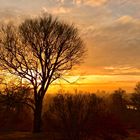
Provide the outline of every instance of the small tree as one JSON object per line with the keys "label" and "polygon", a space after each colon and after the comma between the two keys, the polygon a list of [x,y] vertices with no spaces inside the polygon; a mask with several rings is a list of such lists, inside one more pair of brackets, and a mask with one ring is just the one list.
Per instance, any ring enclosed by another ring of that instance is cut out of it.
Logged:
{"label": "small tree", "polygon": [[[1,119],[0,126],[0,130],[8,130],[12,129],[16,130],[18,129],[22,130],[26,130],[30,128],[32,128],[28,125],[32,123],[30,121],[31,119],[31,114],[30,109],[31,105],[33,101],[30,97],[32,94],[31,95],[31,90],[29,86],[25,85],[14,85],[11,87],[7,87],[0,91],[0,121]],[[25,117],[28,117],[28,119],[25,119]],[[24,123],[27,122],[26,124]],[[28,106],[29,108],[27,108]],[[23,113],[24,111],[24,115]]]}
{"label": "small tree", "polygon": [[73,25],[69,25],[57,19],[55,19],[51,16],[43,16],[38,18],[32,19],[26,19],[23,23],[18,26],[11,25],[3,26],[0,33],[0,65],[3,69],[13,74],[23,78],[27,80],[32,84],[34,91],[34,101],[35,103],[33,107],[34,113],[33,132],[40,132],[41,128],[42,118],[41,120],[42,110],[43,98],[47,91],[50,84],[54,81],[62,76],[63,74],[72,69],[73,66],[80,63],[83,58],[85,52],[85,48],[81,39],[78,34],[78,30]]}
{"label": "small tree", "polygon": [[138,82],[135,87],[134,89],[134,93],[139,94],[140,94],[140,82]]}
{"label": "small tree", "polygon": [[138,82],[135,87],[134,89],[134,93],[131,95],[131,99],[132,103],[134,106],[134,108],[135,106],[137,110],[140,111],[140,82]]}
{"label": "small tree", "polygon": [[59,94],[54,97],[51,104],[50,103],[49,107],[44,114],[44,120],[47,122],[46,127],[52,130],[61,134],[67,140],[84,140],[90,138],[93,133],[95,138],[95,125],[94,127],[95,122],[94,119],[96,119],[96,116],[103,111],[103,103],[102,98],[100,98],[93,94],[80,94],[80,93],[76,95],[68,94]]}
{"label": "small tree", "polygon": [[112,105],[111,103],[111,108],[113,112],[118,114],[118,115],[122,114],[122,111],[123,113],[126,109],[126,104],[124,96],[126,92],[126,91],[120,88],[119,89],[114,91],[115,92],[111,95]]}
{"label": "small tree", "polygon": [[104,99],[99,97],[94,94],[80,94],[80,93],[76,95],[68,94],[59,94],[53,98],[52,102],[51,103],[44,114],[44,125],[46,122],[46,129],[52,131],[59,133],[65,140],[89,140],[94,139],[115,140],[116,137],[121,138],[121,137],[125,137],[127,133],[121,121],[108,110]]}

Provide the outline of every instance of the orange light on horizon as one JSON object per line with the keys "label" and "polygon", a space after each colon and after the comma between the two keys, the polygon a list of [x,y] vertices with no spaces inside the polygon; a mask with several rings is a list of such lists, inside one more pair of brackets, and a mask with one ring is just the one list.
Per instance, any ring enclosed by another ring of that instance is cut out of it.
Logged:
{"label": "orange light on horizon", "polygon": [[81,76],[66,76],[65,79],[67,80],[58,80],[51,85],[49,89],[49,92],[55,92],[55,93],[61,90],[68,92],[74,92],[76,90],[84,92],[88,92],[92,93],[98,91],[98,90],[102,91],[103,90],[109,92],[111,92],[119,88],[121,88],[129,92],[132,92],[137,82],[139,82],[140,76],[136,76],[130,75],[127,76],[123,75],[85,75]]}

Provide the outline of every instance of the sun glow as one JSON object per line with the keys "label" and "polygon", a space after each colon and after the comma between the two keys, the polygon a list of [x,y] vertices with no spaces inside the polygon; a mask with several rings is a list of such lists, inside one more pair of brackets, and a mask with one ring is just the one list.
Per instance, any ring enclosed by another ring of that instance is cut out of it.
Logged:
{"label": "sun glow", "polygon": [[[58,79],[51,84],[48,91],[46,92],[51,93],[57,93],[61,91],[66,92],[70,92],[74,93],[75,91],[88,92],[92,93],[98,91],[98,90],[103,91],[111,92],[119,88],[123,88],[125,90],[129,92],[132,92],[137,82],[139,82],[140,76],[136,75],[99,75],[85,74],[81,75],[79,74],[78,76],[79,71],[75,71],[70,75],[63,76],[62,78]],[[1,87],[5,87],[5,85],[9,83],[12,85],[16,83],[16,81],[19,83],[21,79],[19,79],[16,77],[7,74],[3,77],[5,77],[4,81],[1,82],[5,83],[1,85]],[[26,80],[22,80],[23,83]],[[75,72],[75,76],[74,74]],[[14,78],[15,80],[13,80]]]}
{"label": "sun glow", "polygon": [[140,78],[140,76],[134,76],[114,75],[84,75],[82,76],[67,76],[63,79],[60,79],[53,83],[50,87],[49,92],[54,92],[56,93],[60,91],[73,92],[76,90],[84,92],[91,92],[89,93],[95,92],[99,90],[104,90],[108,92],[111,92],[116,89],[121,88],[122,88],[128,91],[128,92],[132,92],[134,87],[137,81],[138,82]]}

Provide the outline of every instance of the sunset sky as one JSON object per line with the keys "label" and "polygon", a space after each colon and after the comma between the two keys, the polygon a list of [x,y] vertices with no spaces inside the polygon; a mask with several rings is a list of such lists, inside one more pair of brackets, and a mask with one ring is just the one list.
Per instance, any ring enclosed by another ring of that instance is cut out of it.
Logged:
{"label": "sunset sky", "polygon": [[[39,15],[43,13],[50,13],[69,23],[74,23],[79,30],[81,37],[84,41],[88,51],[85,61],[80,67],[73,71],[72,71],[71,75],[76,75],[73,77],[67,76],[67,80],[74,83],[69,85],[60,81],[58,83],[59,87],[63,88],[68,87],[74,90],[77,88],[81,90],[89,91],[104,90],[111,91],[120,87],[130,92],[138,81],[140,81],[140,0],[0,0],[0,22],[8,22],[11,20],[18,22],[27,17],[33,17]],[[58,89],[58,87],[54,87],[52,88]]]}

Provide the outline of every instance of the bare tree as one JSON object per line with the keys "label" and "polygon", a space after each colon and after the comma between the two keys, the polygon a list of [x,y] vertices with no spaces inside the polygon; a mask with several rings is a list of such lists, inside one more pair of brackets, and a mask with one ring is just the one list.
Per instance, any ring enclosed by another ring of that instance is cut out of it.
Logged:
{"label": "bare tree", "polygon": [[[12,129],[16,130],[18,129],[22,130],[22,128],[25,130],[30,129],[28,128],[32,128],[28,125],[32,123],[28,121],[31,121],[31,105],[33,102],[33,101],[30,96],[32,96],[31,88],[27,85],[14,85],[11,87],[7,86],[1,91],[0,92],[0,121],[1,119],[0,126],[0,130],[8,130]],[[27,128],[23,126],[28,126]],[[27,117],[26,119],[24,118]],[[26,121],[26,125],[25,123]]]}
{"label": "bare tree", "polygon": [[97,116],[97,114],[101,113],[103,108],[103,102],[102,98],[97,97],[95,94],[82,94],[78,93],[77,95],[67,94],[59,94],[54,97],[49,107],[44,114],[44,123],[46,123],[47,121],[46,127],[48,127],[56,132],[60,133],[65,139],[66,140],[86,140],[92,137],[90,135],[94,133],[94,137],[95,135],[95,131],[92,129],[95,128],[94,123],[95,116]]}
{"label": "bare tree", "polygon": [[134,89],[134,93],[132,93],[131,98],[132,105],[134,106],[137,111],[140,111],[140,82],[138,82],[135,87]]}
{"label": "bare tree", "polygon": [[123,115],[124,111],[125,113],[126,107],[126,102],[125,97],[126,91],[120,88],[116,90],[112,93],[111,97],[111,101],[112,103],[110,105],[111,111],[117,115],[119,115],[117,116]]}
{"label": "bare tree", "polygon": [[67,71],[71,70],[73,66],[80,63],[85,53],[85,47],[80,37],[79,36],[77,28],[73,26],[58,20],[58,19],[54,18],[50,15],[48,16],[43,16],[38,18],[30,19],[26,19],[24,22],[17,26],[9,25],[1,27],[0,38],[0,66],[5,70],[13,74],[26,79],[32,84],[34,91],[34,101],[35,103],[33,107],[34,113],[33,132],[40,132],[41,128],[42,118],[41,120],[42,110],[43,98],[47,91],[50,84],[57,79],[62,77]]}
{"label": "bare tree", "polygon": [[134,93],[139,94],[140,94],[140,82],[138,82],[135,87],[134,89]]}
{"label": "bare tree", "polygon": [[[94,94],[80,94],[80,93],[76,95],[68,94],[59,94],[55,96],[49,106],[44,113],[44,125],[46,130],[60,134],[61,137],[66,140],[90,140],[94,139],[115,140],[122,137],[122,138],[127,136],[127,133],[121,121],[112,113],[106,105],[106,100],[105,102],[104,98],[99,97]],[[45,125],[46,122],[46,127]]]}

